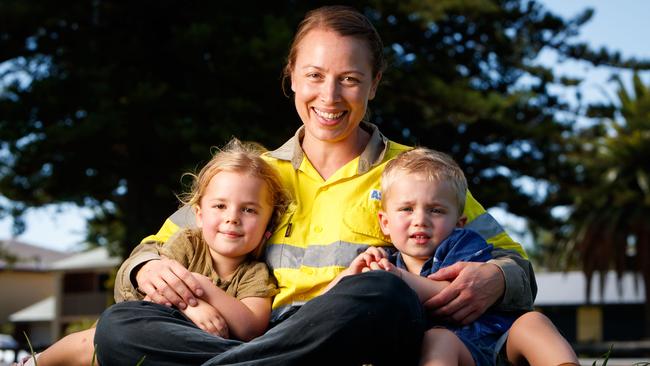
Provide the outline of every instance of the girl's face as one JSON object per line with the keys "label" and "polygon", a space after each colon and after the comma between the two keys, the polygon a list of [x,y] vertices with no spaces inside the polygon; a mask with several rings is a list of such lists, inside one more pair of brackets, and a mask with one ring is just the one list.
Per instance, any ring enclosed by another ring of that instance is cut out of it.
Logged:
{"label": "girl's face", "polygon": [[371,53],[367,44],[362,40],[352,37],[343,37],[334,32],[322,29],[313,29],[299,43],[294,68],[291,74],[291,88],[295,95],[295,103],[297,111],[306,129],[306,139],[328,142],[341,142],[357,135],[354,133],[366,112],[368,101],[374,98],[380,75],[372,75]]}
{"label": "girl's face", "polygon": [[196,214],[197,226],[201,228],[203,236],[209,247],[213,258],[220,257],[239,259],[253,251],[261,244],[273,210],[270,201],[270,195],[266,184],[262,179],[246,174],[222,171],[216,174],[210,181],[201,200]]}

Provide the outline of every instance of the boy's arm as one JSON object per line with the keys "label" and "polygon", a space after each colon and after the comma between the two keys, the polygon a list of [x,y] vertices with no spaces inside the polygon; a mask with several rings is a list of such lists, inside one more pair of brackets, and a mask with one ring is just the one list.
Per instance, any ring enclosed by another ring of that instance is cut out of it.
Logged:
{"label": "boy's arm", "polygon": [[416,292],[421,303],[422,303],[436,295],[449,285],[450,281],[436,281],[415,274],[403,269],[392,266],[392,269],[385,269],[397,275],[411,287]]}
{"label": "boy's arm", "polygon": [[341,279],[347,276],[361,273],[370,269],[370,264],[377,262],[388,257],[386,251],[378,247],[370,247],[365,251],[359,254],[351,263],[348,268],[344,270],[327,285],[320,293],[321,295],[329,291],[333,287],[340,282]]}
{"label": "boy's arm", "polygon": [[239,300],[227,294],[221,289],[214,285],[211,280],[207,277],[197,273],[193,273],[198,282],[205,291],[204,295],[200,297],[217,310],[223,317],[227,324],[230,335],[236,338],[244,341],[248,341],[264,333],[268,325],[271,312],[271,298],[267,297],[247,297]]}

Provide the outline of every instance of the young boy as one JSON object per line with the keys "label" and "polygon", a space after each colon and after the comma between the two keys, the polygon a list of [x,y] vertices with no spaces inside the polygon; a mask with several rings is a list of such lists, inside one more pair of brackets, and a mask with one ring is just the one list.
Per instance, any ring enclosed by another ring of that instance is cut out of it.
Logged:
{"label": "young boy", "polygon": [[[160,253],[179,262],[193,272],[205,292],[198,305],[180,311],[198,327],[209,333],[226,338],[249,340],[262,334],[267,328],[271,310],[271,299],[278,292],[265,264],[257,261],[272,227],[282,214],[288,200],[275,170],[260,157],[259,146],[243,144],[234,139],[206,164],[198,175],[190,174],[194,181],[191,191],[181,198],[182,203],[194,208],[197,229],[181,230],[160,248]],[[64,365],[90,365],[94,349],[92,341],[96,329],[92,328],[65,337],[37,356],[39,366]],[[22,361],[20,365],[33,365],[35,360],[31,358]],[[131,300],[142,300],[142,295],[134,291]],[[151,350],[142,349],[143,357]]]}
{"label": "young boy", "polygon": [[[389,257],[383,249],[372,247],[357,257],[342,275],[349,275],[372,269],[388,270],[399,276],[415,290],[422,302],[445,288],[448,283],[430,280],[425,278],[439,269],[460,261],[487,262],[491,257],[492,247],[476,232],[462,228],[467,220],[463,214],[467,187],[467,183],[462,171],[450,157],[442,153],[423,148],[418,148],[403,153],[387,164],[382,176],[382,210],[379,215],[381,229],[390,239],[399,252]],[[510,328],[510,336],[506,344],[506,354],[508,361],[517,364],[545,365],[578,364],[577,358],[570,346],[546,317],[540,313],[511,314],[489,311],[467,325],[444,324],[438,320],[432,321],[423,341],[421,363],[425,365],[494,365],[506,333]]]}

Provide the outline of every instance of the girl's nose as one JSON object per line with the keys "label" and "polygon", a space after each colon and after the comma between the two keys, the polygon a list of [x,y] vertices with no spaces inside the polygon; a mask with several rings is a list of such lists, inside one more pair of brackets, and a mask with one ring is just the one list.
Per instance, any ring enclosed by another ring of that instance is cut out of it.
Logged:
{"label": "girl's nose", "polygon": [[239,214],[237,210],[233,210],[226,213],[226,221],[227,223],[238,224],[239,222]]}

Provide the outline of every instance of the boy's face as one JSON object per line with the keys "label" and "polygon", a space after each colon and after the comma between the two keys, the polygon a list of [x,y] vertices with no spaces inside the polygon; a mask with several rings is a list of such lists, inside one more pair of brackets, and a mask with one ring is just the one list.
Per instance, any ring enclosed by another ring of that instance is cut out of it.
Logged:
{"label": "boy's face", "polygon": [[422,263],[432,256],[438,246],[455,228],[463,225],[465,219],[458,210],[458,206],[454,191],[449,183],[445,181],[426,181],[424,177],[417,174],[407,174],[394,182],[384,198],[384,210],[379,213],[380,224],[384,234],[389,235],[395,247],[405,256],[405,260],[412,258]]}

